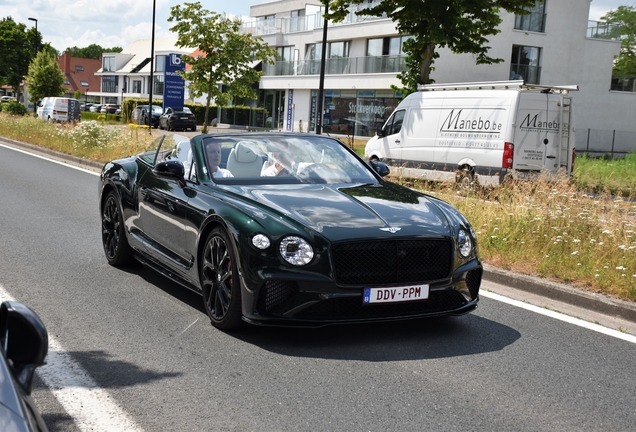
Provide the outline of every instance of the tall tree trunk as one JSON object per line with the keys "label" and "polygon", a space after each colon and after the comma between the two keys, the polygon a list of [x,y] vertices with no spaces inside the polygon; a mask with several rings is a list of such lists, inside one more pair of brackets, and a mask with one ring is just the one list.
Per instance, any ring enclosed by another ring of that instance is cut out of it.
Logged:
{"label": "tall tree trunk", "polygon": [[421,55],[421,66],[420,79],[422,84],[428,84],[430,81],[430,76],[431,66],[435,52],[435,43],[429,43],[425,48]]}

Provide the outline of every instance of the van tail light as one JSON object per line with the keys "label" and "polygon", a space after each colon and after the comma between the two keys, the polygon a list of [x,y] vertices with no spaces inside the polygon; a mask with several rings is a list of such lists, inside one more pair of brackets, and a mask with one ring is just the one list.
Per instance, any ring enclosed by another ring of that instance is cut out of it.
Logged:
{"label": "van tail light", "polygon": [[55,109],[52,111],[53,115],[57,115],[57,111]]}
{"label": "van tail light", "polygon": [[514,145],[513,143],[505,142],[502,160],[502,168],[506,169],[512,169],[513,165],[514,149]]}

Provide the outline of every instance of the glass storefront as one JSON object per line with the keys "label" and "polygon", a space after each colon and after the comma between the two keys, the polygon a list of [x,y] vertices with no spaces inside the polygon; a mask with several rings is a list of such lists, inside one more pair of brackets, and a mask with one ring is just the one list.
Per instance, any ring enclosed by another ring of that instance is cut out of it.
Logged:
{"label": "glass storefront", "polygon": [[[323,132],[329,133],[370,137],[374,135],[378,125],[382,125],[387,120],[402,98],[392,90],[326,90],[325,94],[324,109]],[[317,91],[312,91],[311,106],[311,130],[315,131]]]}

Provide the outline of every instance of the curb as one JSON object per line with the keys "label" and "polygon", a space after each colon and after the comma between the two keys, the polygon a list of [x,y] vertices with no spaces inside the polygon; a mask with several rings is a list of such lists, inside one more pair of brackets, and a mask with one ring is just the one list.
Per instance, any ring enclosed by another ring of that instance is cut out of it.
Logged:
{"label": "curb", "polygon": [[516,273],[484,264],[484,270],[483,279],[490,282],[506,285],[519,290],[531,293],[600,313],[617,317],[636,323],[636,303],[631,301],[616,299],[607,295],[578,289],[568,285],[536,277]]}
{"label": "curb", "polygon": [[[524,291],[607,315],[618,317],[636,323],[636,302],[616,299],[606,295],[578,289],[568,285],[551,281],[537,277],[520,274],[494,267],[483,263],[484,268],[483,279],[487,281],[509,286],[518,290]],[[65,161],[87,167],[101,169],[104,164],[86,159],[68,155],[52,150],[25,143],[4,137],[0,137],[4,141],[13,146],[27,149],[36,153],[46,154]]]}

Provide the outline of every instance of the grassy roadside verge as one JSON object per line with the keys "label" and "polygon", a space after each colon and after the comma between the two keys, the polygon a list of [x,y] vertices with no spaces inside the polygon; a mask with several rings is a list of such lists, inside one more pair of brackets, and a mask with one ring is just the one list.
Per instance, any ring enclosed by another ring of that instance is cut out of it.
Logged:
{"label": "grassy roadside verge", "polygon": [[[622,161],[576,159],[574,181],[565,178],[556,182],[539,181],[511,184],[492,189],[481,189],[467,193],[458,191],[454,184],[417,182],[396,177],[391,180],[416,188],[450,202],[466,216],[475,228],[482,259],[493,266],[525,274],[536,275],[616,297],[636,301],[636,239],[634,235],[636,220],[636,155],[630,155]],[[32,118],[17,118],[0,113],[0,135],[65,153],[101,162],[141,152],[152,140],[147,131],[127,126],[114,127],[93,121],[83,122],[77,126],[49,124]],[[359,152],[366,142],[355,140],[351,145]],[[620,190],[621,196],[617,198],[615,192]]]}

